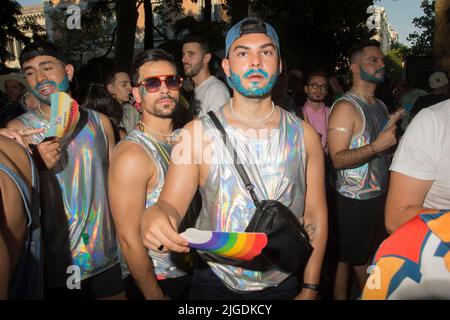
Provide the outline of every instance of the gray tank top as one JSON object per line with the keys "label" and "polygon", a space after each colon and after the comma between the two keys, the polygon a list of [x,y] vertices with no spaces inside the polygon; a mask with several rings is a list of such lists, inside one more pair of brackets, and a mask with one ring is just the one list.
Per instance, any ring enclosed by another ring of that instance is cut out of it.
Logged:
{"label": "gray tank top", "polygon": [[[281,113],[279,128],[270,131],[266,139],[255,139],[246,137],[240,131],[228,125],[221,107],[216,113],[241,159],[258,196],[262,200],[278,200],[289,208],[303,224],[303,218],[305,198],[305,150],[303,126],[301,120],[292,114],[278,108]],[[213,158],[205,185],[200,190],[202,196],[203,206],[196,227],[201,230],[224,231],[229,232],[234,231],[241,232],[245,230],[255,211],[254,204],[234,166],[231,158],[227,151],[220,134],[215,128],[208,115],[200,118],[206,131],[213,136],[212,151]],[[279,271],[257,272],[227,265],[210,262],[204,257],[215,274],[231,289],[239,291],[255,291],[278,285],[290,275]]]}
{"label": "gray tank top", "polygon": [[[42,223],[44,247],[45,282],[47,287],[56,287],[65,286],[68,279],[73,273],[68,272],[68,266],[75,266],[79,268],[82,280],[89,278],[106,270],[118,263],[118,249],[112,219],[110,212],[107,193],[107,181],[109,162],[108,144],[98,112],[82,108],[81,112],[85,113],[87,118],[86,123],[76,136],[66,137],[62,144],[61,159],[54,169],[41,173],[40,180],[40,194],[42,214]],[[33,110],[19,117],[26,127],[33,128],[49,128],[49,122],[42,118],[38,110]],[[44,140],[44,134],[33,135],[33,143],[38,144]]]}
{"label": "gray tank top", "polygon": [[9,290],[8,299],[32,300],[44,298],[43,275],[43,267],[40,218],[39,189],[38,174],[33,161],[28,153],[32,175],[32,181],[31,194],[23,178],[8,167],[0,163],[0,170],[7,174],[16,185],[22,197],[25,210],[26,228],[23,242],[20,254],[15,268],[9,284]]}
{"label": "gray tank top", "polygon": [[[364,200],[376,198],[387,191],[389,167],[389,161],[387,153],[383,152],[374,159],[367,163],[355,168],[336,171],[336,190],[343,196],[354,199]],[[351,92],[348,92],[334,103],[332,108],[338,103],[342,101],[348,101],[354,106],[361,116],[363,123],[363,127],[361,133],[354,137],[350,144],[350,149],[356,149],[372,143],[378,136],[387,120],[388,116],[387,108],[382,101],[376,99],[376,104],[371,105],[357,95]]]}
{"label": "gray tank top", "polygon": [[[172,145],[160,142],[157,142],[143,132],[138,129],[133,129],[127,137],[123,140],[133,142],[139,145],[147,152],[149,156],[156,165],[158,173],[158,180],[155,186],[151,192],[147,193],[146,198],[145,208],[150,207],[157,202],[165,181],[165,177],[168,171],[169,159],[172,149]],[[187,255],[183,254],[170,253],[160,253],[148,250],[148,252],[153,262],[155,274],[158,278],[175,278],[183,276],[187,274],[184,270],[188,270]],[[120,253],[120,258],[122,269],[122,275],[124,278],[130,274],[130,272],[122,255]]]}

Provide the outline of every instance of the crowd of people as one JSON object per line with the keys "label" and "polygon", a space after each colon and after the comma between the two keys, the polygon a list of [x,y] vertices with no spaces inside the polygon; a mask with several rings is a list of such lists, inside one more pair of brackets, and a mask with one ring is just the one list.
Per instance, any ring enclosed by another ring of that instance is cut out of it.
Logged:
{"label": "crowd of people", "polygon": [[[177,70],[176,54],[159,49],[146,50],[136,55],[131,70],[115,68],[109,61],[91,60],[77,75],[73,66],[53,43],[40,41],[27,45],[20,54],[21,72],[0,76],[0,299],[170,299],[174,300],[223,299],[243,300],[254,299],[393,299],[450,298],[450,138],[449,79],[445,72],[437,71],[429,77],[430,93],[403,83],[387,106],[377,93],[386,76],[384,56],[377,41],[369,40],[355,45],[349,54],[349,82],[319,70],[305,75],[299,69],[287,70],[276,29],[258,18],[246,18],[228,29],[222,66],[225,78],[215,74],[210,66],[213,54],[207,40],[198,34],[185,36],[181,56],[184,70]],[[228,232],[243,232],[255,213],[256,199],[280,201],[305,228],[314,251],[298,274],[271,267],[263,272],[216,261],[201,250],[192,250],[181,232],[188,228]],[[81,107],[72,129],[61,138],[46,135],[51,123],[51,95],[58,92],[69,93]],[[253,188],[241,180],[236,160],[240,160]],[[225,144],[216,122],[226,130]],[[226,153],[228,143],[234,146],[235,154]],[[389,275],[392,282],[375,278],[380,275]]]}

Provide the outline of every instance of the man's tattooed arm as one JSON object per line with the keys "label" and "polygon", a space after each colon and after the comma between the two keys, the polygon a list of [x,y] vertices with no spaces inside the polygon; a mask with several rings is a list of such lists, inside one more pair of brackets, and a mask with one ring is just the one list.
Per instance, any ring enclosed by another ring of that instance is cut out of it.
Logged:
{"label": "man's tattooed arm", "polygon": [[315,238],[317,230],[317,228],[315,224],[309,224],[305,225],[305,230],[308,234],[311,242],[313,242]]}

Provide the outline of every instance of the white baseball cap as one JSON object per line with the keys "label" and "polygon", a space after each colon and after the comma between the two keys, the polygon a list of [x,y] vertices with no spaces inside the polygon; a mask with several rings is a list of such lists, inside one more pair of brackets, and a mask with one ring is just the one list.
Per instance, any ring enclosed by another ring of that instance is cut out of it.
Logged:
{"label": "white baseball cap", "polygon": [[28,85],[23,75],[19,73],[11,73],[4,75],[0,75],[0,90],[4,92],[5,90],[5,82],[8,80],[14,80],[20,82],[23,86],[24,84],[25,89],[28,90]]}
{"label": "white baseball cap", "polygon": [[437,71],[439,72],[434,72],[429,78],[429,84],[430,88],[435,89],[442,87],[448,84],[449,82],[449,80],[446,73],[445,72]]}

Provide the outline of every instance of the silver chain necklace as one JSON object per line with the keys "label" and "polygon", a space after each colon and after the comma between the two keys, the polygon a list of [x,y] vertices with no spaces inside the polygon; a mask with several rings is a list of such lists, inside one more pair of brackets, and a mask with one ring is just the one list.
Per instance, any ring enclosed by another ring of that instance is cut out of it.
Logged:
{"label": "silver chain necklace", "polygon": [[242,118],[236,114],[233,108],[233,99],[231,98],[229,103],[230,107],[230,112],[233,117],[237,120],[245,124],[249,124],[254,125],[263,123],[268,121],[274,114],[276,109],[275,108],[274,102],[272,100],[272,109],[270,113],[265,117],[262,119],[254,121],[250,121]]}
{"label": "silver chain necklace", "polygon": [[155,131],[151,129],[147,126],[141,121],[139,121],[138,126],[139,130],[146,133],[152,136],[156,135],[167,139],[168,142],[172,144],[173,143],[176,136],[174,132],[173,132],[170,134],[166,134]]}

